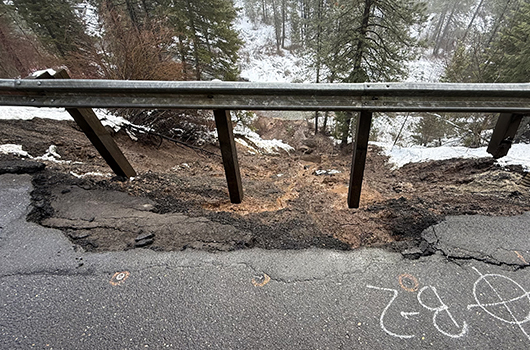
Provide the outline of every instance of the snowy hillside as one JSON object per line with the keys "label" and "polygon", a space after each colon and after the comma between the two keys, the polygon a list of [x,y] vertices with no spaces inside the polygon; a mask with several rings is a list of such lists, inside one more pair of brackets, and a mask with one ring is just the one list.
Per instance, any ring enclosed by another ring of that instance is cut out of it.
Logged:
{"label": "snowy hillside", "polygon": [[[275,43],[273,25],[254,25],[244,12],[240,10],[236,25],[245,45],[240,52],[241,77],[254,82],[273,82],[310,83],[315,80],[308,57],[283,48],[277,53]],[[430,160],[447,159],[453,157],[462,158],[489,157],[484,148],[472,149],[461,147],[448,147],[455,143],[448,139],[444,147],[430,148],[415,146],[412,138],[414,128],[420,118],[416,114],[400,114],[391,117],[384,114],[377,114],[373,122],[373,129],[377,134],[377,145],[381,146],[396,166],[401,166],[408,162],[418,162]],[[430,58],[425,55],[419,60],[409,63],[409,82],[438,82],[443,72],[444,62]],[[0,107],[0,119],[16,119],[27,120],[35,117],[64,120],[72,120],[64,109],[29,108],[15,107]],[[246,129],[237,129],[236,132],[242,135],[259,147],[261,152],[273,153],[280,149],[291,151],[290,147],[276,140],[264,141],[259,139],[258,135]],[[499,165],[520,164],[530,171],[530,145],[515,145],[510,152],[508,157],[499,160]],[[97,113],[103,123],[117,129],[129,122],[122,118],[118,118],[100,109]],[[87,5],[82,9],[86,17],[91,18],[92,8]],[[9,152],[10,147],[3,147],[0,152]],[[239,143],[245,143],[243,139],[238,139]],[[90,27],[95,30],[95,24]]]}
{"label": "snowy hillside", "polygon": [[236,25],[241,37],[244,41],[245,45],[240,52],[241,62],[241,77],[252,82],[295,82],[297,83],[310,82],[314,80],[313,75],[307,67],[309,62],[305,59],[288,50],[281,50],[277,53],[274,43],[274,29],[272,25],[266,25],[254,26],[248,17],[241,12]]}
{"label": "snowy hillside", "polygon": [[[281,50],[278,54],[274,44],[274,29],[272,25],[253,25],[250,19],[245,15],[244,11],[241,11],[236,25],[245,44],[240,53],[241,59],[241,76],[253,82],[275,82],[308,83],[314,82],[314,74],[309,67],[309,58],[298,55],[295,51]],[[413,114],[404,114],[391,117],[379,113],[373,122],[373,128],[377,133],[378,142],[373,143],[383,148],[385,153],[390,157],[390,161],[398,167],[410,162],[421,162],[431,160],[440,160],[454,158],[467,158],[490,157],[485,147],[474,149],[462,147],[448,147],[454,144],[455,140],[447,140],[447,145],[443,147],[424,147],[416,146],[412,138],[414,128],[420,118]],[[435,59],[425,54],[420,58],[408,64],[409,70],[409,76],[406,82],[439,82],[444,70],[445,61],[439,59]],[[530,172],[530,145],[524,145],[520,144],[513,147],[508,156],[497,162],[502,165],[520,164]]]}
{"label": "snowy hillside", "polygon": [[[275,82],[308,83],[315,81],[315,71],[309,67],[310,61],[307,56],[290,50],[282,49],[276,52],[274,26],[263,24],[255,25],[241,9],[235,28],[239,31],[241,39],[245,42],[245,46],[240,50],[241,63],[241,77],[253,82]],[[408,82],[435,82],[439,81],[444,69],[444,60],[431,58],[425,54],[419,60],[408,63],[409,73]],[[237,4],[240,8],[243,4]]]}

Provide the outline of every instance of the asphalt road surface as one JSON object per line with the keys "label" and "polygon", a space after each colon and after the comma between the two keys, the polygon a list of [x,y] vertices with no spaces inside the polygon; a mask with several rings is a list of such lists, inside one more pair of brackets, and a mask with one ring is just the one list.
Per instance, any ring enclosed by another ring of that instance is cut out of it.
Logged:
{"label": "asphalt road surface", "polygon": [[163,349],[425,349],[530,349],[530,270],[526,268],[530,259],[530,214],[510,218],[468,217],[452,217],[424,232],[425,243],[432,247],[433,255],[411,260],[400,254],[378,249],[364,249],[348,252],[324,250],[284,251],[244,250],[226,253],[210,253],[199,251],[164,253],[143,249],[95,254],[76,250],[61,232],[25,222],[30,202],[31,180],[30,175],[0,175],[0,349]]}

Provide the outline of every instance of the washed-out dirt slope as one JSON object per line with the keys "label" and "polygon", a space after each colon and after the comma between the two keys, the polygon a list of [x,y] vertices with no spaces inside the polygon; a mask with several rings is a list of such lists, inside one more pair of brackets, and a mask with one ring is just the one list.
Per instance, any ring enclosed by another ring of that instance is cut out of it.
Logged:
{"label": "washed-out dirt slope", "polygon": [[[139,141],[132,141],[124,131],[114,134],[115,139],[138,173],[137,177],[127,182],[111,177],[109,168],[73,122],[36,119],[25,121],[0,121],[0,144],[20,144],[32,156],[41,156],[53,143],[65,163],[45,161],[45,170],[35,169],[34,178],[33,207],[29,219],[49,227],[59,228],[78,246],[90,251],[120,250],[142,248],[158,250],[202,249],[213,250],[229,250],[253,247],[272,249],[299,249],[309,247],[348,249],[364,246],[383,246],[402,251],[420,244],[420,233],[428,227],[443,220],[446,215],[516,215],[530,210],[529,189],[519,183],[522,177],[522,168],[503,169],[495,165],[493,159],[451,160],[409,164],[395,171],[376,146],[369,147],[360,209],[348,209],[346,203],[352,150],[338,150],[327,137],[313,135],[307,122],[260,118],[253,125],[264,138],[279,138],[297,149],[289,154],[283,151],[276,155],[251,154],[250,150],[237,144],[245,194],[243,203],[235,206],[229,202],[220,153],[213,144],[204,147],[215,155],[187,148],[154,136],[138,135]],[[3,172],[12,171],[21,159],[12,155],[0,155]]]}

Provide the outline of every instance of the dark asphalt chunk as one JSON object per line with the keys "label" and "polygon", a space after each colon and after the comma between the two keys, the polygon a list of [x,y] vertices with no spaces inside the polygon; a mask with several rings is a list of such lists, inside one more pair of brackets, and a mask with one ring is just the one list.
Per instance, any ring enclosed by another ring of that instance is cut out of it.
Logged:
{"label": "dark asphalt chunk", "polygon": [[0,175],[9,173],[14,174],[32,174],[43,170],[47,166],[43,163],[34,161],[24,160],[9,160],[7,161],[0,161]]}

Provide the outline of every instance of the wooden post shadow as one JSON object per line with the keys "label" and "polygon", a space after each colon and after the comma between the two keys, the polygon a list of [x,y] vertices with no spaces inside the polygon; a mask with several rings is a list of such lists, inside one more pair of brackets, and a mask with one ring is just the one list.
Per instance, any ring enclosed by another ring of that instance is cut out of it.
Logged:
{"label": "wooden post shadow", "polygon": [[[117,145],[112,137],[102,124],[94,112],[91,108],[66,108],[67,112],[72,116],[75,121],[117,176],[128,177],[135,177],[136,173]],[[52,76],[47,71],[35,78],[37,79],[71,79],[67,72],[64,68]]]}
{"label": "wooden post shadow", "polygon": [[349,208],[359,208],[361,191],[367,153],[372,117],[372,112],[361,111],[357,124],[355,142],[353,152],[353,156],[348,196],[348,204]]}
{"label": "wooden post shadow", "polygon": [[233,133],[233,129],[231,120],[230,111],[226,110],[214,110],[214,113],[223,162],[231,203],[238,204],[242,202],[243,196],[243,191],[241,178],[237,155],[236,147]]}

